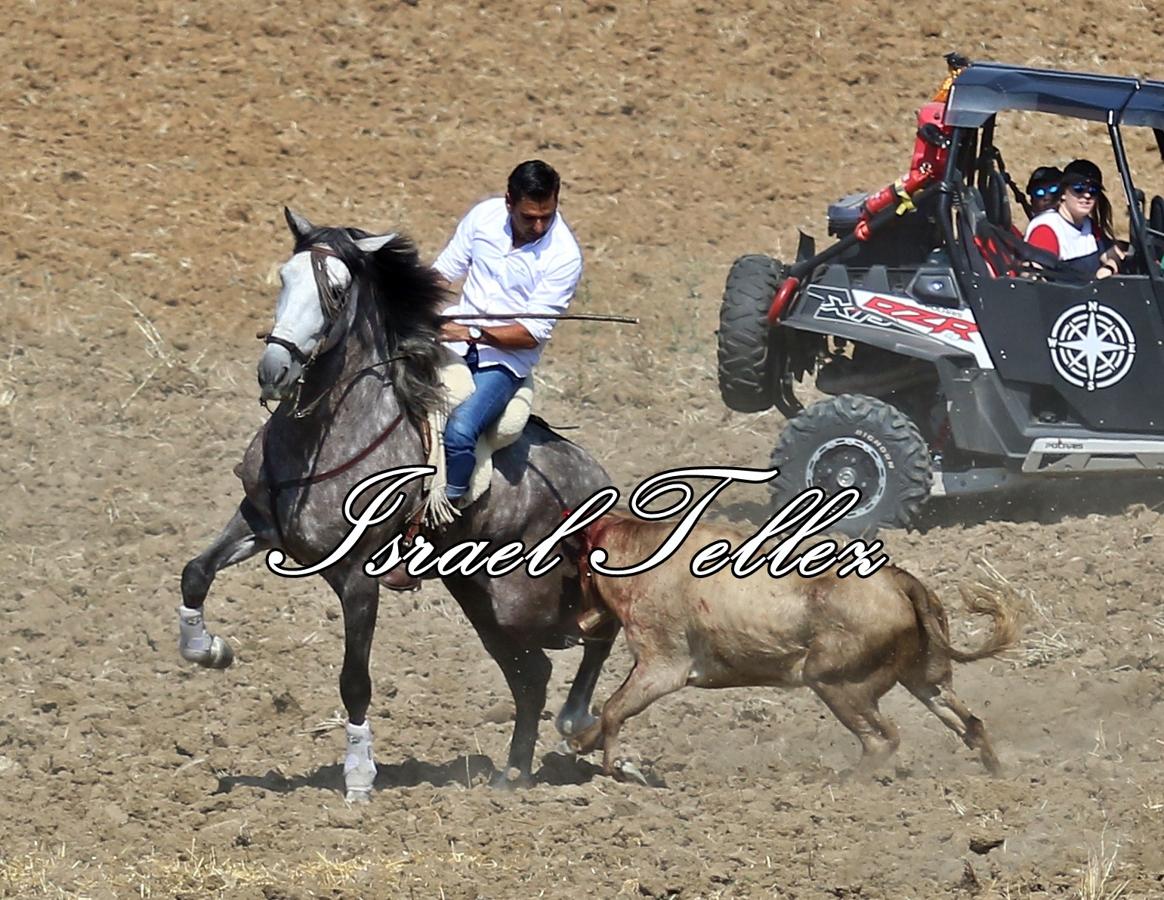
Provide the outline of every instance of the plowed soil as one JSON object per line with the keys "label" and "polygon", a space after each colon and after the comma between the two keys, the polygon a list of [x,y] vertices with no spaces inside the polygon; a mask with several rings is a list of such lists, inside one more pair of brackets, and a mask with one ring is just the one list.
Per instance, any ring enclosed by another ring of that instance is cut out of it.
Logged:
{"label": "plowed soil", "polygon": [[[562,208],[583,245],[588,270],[574,310],[640,315],[641,326],[562,324],[540,369],[539,411],[598,456],[623,490],[671,465],[765,465],[782,418],[728,414],[716,393],[714,328],[729,263],[745,251],[792,256],[798,227],[823,237],[826,204],[847,192],[879,188],[907,169],[916,109],[935,90],[951,48],[985,60],[1159,77],[1164,20],[1145,3],[928,3],[584,2],[148,3],[10,0],[0,41],[0,173],[5,184],[0,255],[0,895],[118,897],[929,897],[1164,896],[1164,780],[1161,490],[1149,485],[1050,490],[990,505],[943,506],[923,533],[888,533],[889,553],[945,596],[961,644],[982,637],[954,600],[985,562],[1010,581],[1029,610],[1021,649],[954,673],[961,695],[989,726],[1008,772],[998,780],[903,691],[886,698],[904,738],[895,763],[871,783],[842,780],[858,745],[809,693],[681,691],[627,724],[623,740],[652,785],[623,784],[556,753],[557,733],[544,721],[534,788],[503,794],[483,785],[503,761],[511,726],[508,690],[459,610],[440,584],[382,603],[373,668],[379,787],[371,806],[351,809],[343,802],[337,677],[343,642],[337,602],[323,584],[282,581],[255,560],[221,574],[206,605],[210,625],[233,642],[239,659],[224,673],[189,668],[175,653],[179,571],[227,522],[240,496],[231,469],[265,414],[256,405],[254,332],[269,325],[276,293],[270,274],[291,250],[281,211],[286,202],[321,223],[407,231],[432,259],[471,203],[498,191],[515,162],[540,155],[563,172]],[[1009,146],[1013,171],[1087,154],[1111,166],[1100,132],[1040,125]],[[739,490],[726,512],[745,523],[762,521],[763,492]],[[556,653],[551,705],[557,710],[580,655]],[[630,665],[620,641],[596,693],[606,698]]]}

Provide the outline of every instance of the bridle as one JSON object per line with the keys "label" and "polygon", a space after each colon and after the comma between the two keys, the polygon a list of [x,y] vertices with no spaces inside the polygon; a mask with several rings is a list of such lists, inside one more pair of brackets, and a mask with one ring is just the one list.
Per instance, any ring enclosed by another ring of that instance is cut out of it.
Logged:
{"label": "bridle", "polygon": [[[291,404],[290,415],[294,418],[302,418],[310,414],[324,398],[338,387],[349,383],[371,369],[387,364],[389,360],[362,369],[349,379],[330,386],[304,407],[300,407],[301,394],[309,368],[319,356],[336,345],[340,336],[337,326],[342,322],[350,319],[349,310],[353,312],[355,277],[350,279],[347,287],[342,289],[332,283],[327,270],[327,258],[334,258],[347,265],[343,257],[332,248],[322,244],[314,244],[308,248],[314,281],[326,324],[325,332],[308,355],[296,343],[268,332],[256,335],[268,345],[276,345],[285,349],[301,367]],[[272,412],[265,399],[259,402],[268,412]]]}
{"label": "bridle", "polygon": [[[274,344],[283,347],[301,366],[289,415],[293,418],[303,418],[315,410],[322,400],[338,388],[347,386],[369,372],[406,357],[394,356],[360,369],[350,377],[329,386],[304,407],[300,407],[301,392],[309,368],[315,360],[336,345],[342,335],[341,322],[349,323],[354,312],[355,276],[342,291],[332,284],[327,271],[327,258],[336,258],[347,266],[346,262],[333,248],[315,243],[308,248],[313,275],[326,324],[324,333],[309,355],[292,341],[267,333],[257,335],[268,345]],[[343,463],[330,470],[301,477],[279,480],[267,479],[273,512],[276,508],[278,492],[286,488],[307,486],[328,480],[346,472],[368,456],[388,438],[404,420],[405,416],[402,410],[380,433],[373,441]],[[426,423],[421,423],[421,441],[427,459],[431,440]],[[273,519],[282,544],[283,538],[281,523],[276,511]],[[271,413],[266,401],[260,400],[261,405]],[[264,453],[264,468],[270,459]]]}

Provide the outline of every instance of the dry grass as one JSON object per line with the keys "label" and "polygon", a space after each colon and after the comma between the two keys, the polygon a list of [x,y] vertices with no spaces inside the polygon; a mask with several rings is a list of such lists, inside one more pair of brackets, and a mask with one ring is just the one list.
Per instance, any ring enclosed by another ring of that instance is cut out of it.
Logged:
{"label": "dry grass", "polygon": [[1048,665],[1056,661],[1078,655],[1081,648],[1068,637],[1068,633],[1083,627],[1081,622],[1064,620],[1062,614],[1053,609],[1049,603],[1043,602],[1031,589],[1024,589],[1020,593],[1024,601],[1031,624],[1022,643],[1018,660],[1021,665],[1031,667]]}
{"label": "dry grass", "polygon": [[1082,900],[1117,900],[1125,896],[1129,880],[1117,881],[1115,877],[1116,862],[1120,846],[1118,841],[1111,847],[1109,853],[1102,833],[1097,848],[1088,852],[1088,862],[1086,868],[1082,870],[1076,896]]}
{"label": "dry grass", "polygon": [[63,846],[55,850],[39,849],[17,857],[0,857],[0,897],[46,897],[133,896],[142,898],[183,896],[234,897],[250,889],[293,886],[331,892],[347,888],[360,895],[375,887],[388,896],[410,884],[430,887],[439,897],[442,884],[464,879],[485,880],[504,867],[495,860],[460,851],[452,844],[447,852],[418,854],[403,852],[397,855],[367,854],[339,860],[318,852],[314,858],[267,863],[222,856],[214,850],[202,851],[196,848],[169,857],[154,853],[144,856],[128,856],[110,863],[92,863],[75,857]]}

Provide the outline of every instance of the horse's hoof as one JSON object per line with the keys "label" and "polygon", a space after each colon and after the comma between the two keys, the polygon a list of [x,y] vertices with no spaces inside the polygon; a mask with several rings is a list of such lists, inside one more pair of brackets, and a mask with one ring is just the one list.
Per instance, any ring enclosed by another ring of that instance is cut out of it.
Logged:
{"label": "horse's hoof", "polygon": [[533,785],[532,776],[517,767],[511,767],[495,775],[490,784],[492,788],[500,790],[511,790],[527,788]]}
{"label": "horse's hoof", "polygon": [[357,805],[369,804],[371,801],[371,789],[348,789],[345,795],[345,800],[348,804]]}
{"label": "horse's hoof", "polygon": [[627,761],[618,761],[614,767],[614,774],[618,780],[629,781],[636,783],[644,787],[650,787],[649,783],[639,768],[631,762]]}
{"label": "horse's hoof", "polygon": [[560,735],[568,739],[578,735],[598,722],[598,718],[585,711],[577,716],[570,716],[563,712],[556,718],[555,725]]}
{"label": "horse's hoof", "polygon": [[184,647],[180,649],[181,656],[187,661],[195,663],[206,668],[217,669],[226,669],[234,662],[234,653],[229,643],[220,637],[214,636],[208,649],[197,649]]}
{"label": "horse's hoof", "polygon": [[208,663],[208,667],[218,669],[226,669],[234,662],[234,654],[230,644],[221,637],[215,636],[213,638],[209,654],[210,659]]}

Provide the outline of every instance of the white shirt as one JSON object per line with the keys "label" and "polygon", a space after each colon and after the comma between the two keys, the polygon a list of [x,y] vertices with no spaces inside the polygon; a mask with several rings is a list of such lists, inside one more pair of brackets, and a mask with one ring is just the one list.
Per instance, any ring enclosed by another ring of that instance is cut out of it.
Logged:
{"label": "white shirt", "polygon": [[[449,243],[434,262],[434,268],[450,282],[465,278],[458,303],[446,310],[446,314],[486,314],[491,318],[465,322],[480,327],[509,324],[515,320],[505,318],[507,313],[564,314],[582,275],[582,257],[577,241],[559,212],[539,240],[514,248],[505,199],[495,198],[480,202],[462,219]],[[539,360],[556,320],[534,318],[517,320],[539,342],[536,347],[525,349],[502,348],[478,343],[480,366],[504,365],[520,378],[528,375]],[[463,356],[469,348],[466,342],[449,342],[448,346]]]}
{"label": "white shirt", "polygon": [[1091,218],[1084,219],[1082,225],[1078,227],[1066,219],[1055,208],[1039,214],[1030,222],[1024,237],[1028,243],[1056,254],[1060,260],[1067,261],[1083,258],[1098,253],[1099,248],[1092,227]]}

